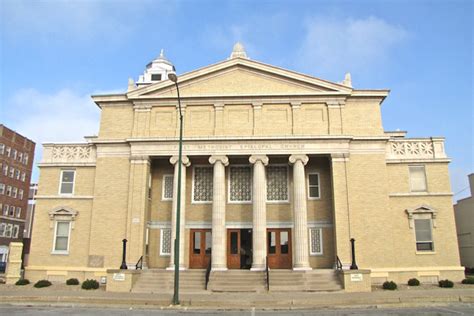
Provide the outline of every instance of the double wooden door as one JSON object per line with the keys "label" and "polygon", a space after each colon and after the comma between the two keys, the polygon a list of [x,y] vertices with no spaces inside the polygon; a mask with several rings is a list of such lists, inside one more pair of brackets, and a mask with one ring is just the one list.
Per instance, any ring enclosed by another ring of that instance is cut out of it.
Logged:
{"label": "double wooden door", "polygon": [[211,256],[212,235],[210,229],[190,229],[190,260],[189,267],[191,268],[202,269],[206,268],[209,264]]}
{"label": "double wooden door", "polygon": [[283,228],[285,229],[267,229],[267,245],[268,263],[270,268],[277,269],[292,269],[291,229]]}

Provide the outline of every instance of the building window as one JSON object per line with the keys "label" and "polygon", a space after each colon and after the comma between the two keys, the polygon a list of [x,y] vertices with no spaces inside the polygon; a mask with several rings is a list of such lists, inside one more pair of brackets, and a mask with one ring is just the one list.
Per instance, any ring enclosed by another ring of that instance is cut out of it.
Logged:
{"label": "building window", "polygon": [[63,170],[61,171],[60,180],[60,194],[73,194],[74,190],[75,171],[73,170]]}
{"label": "building window", "polygon": [[26,173],[24,172],[22,172],[21,179],[22,182],[25,182],[26,180]]}
{"label": "building window", "polygon": [[18,161],[22,162],[23,158],[23,153],[20,152],[18,155]]}
{"label": "building window", "polygon": [[431,219],[414,219],[415,228],[416,242],[416,247],[417,251],[434,251],[432,236],[432,226]]}
{"label": "building window", "polygon": [[19,218],[21,217],[21,207],[17,207],[16,210],[16,217]]}
{"label": "building window", "polygon": [[252,198],[252,174],[250,166],[230,166],[229,171],[229,202],[251,202]]}
{"label": "building window", "polygon": [[160,236],[160,255],[163,256],[167,256],[171,255],[171,229],[165,228],[167,229],[161,229]]}
{"label": "building window", "polygon": [[0,154],[3,155],[5,151],[5,145],[4,144],[0,144]]}
{"label": "building window", "polygon": [[10,167],[9,172],[9,176],[10,178],[14,178],[14,173],[15,169],[12,167]]}
{"label": "building window", "polygon": [[28,157],[29,159],[28,154],[25,153],[23,161],[23,162],[26,166],[28,163]]}
{"label": "building window", "polygon": [[319,199],[320,197],[320,186],[319,173],[309,173],[308,176],[308,195],[309,199]]}
{"label": "building window", "polygon": [[426,175],[425,170],[425,166],[409,166],[410,180],[410,188],[411,192],[426,192],[427,190]]}
{"label": "building window", "polygon": [[6,227],[4,236],[8,238],[11,238],[12,234],[12,226],[14,225],[10,224],[7,224]]}
{"label": "building window", "polygon": [[12,192],[12,187],[11,186],[7,186],[6,189],[6,194],[7,196],[11,196]]}
{"label": "building window", "polygon": [[151,80],[154,81],[160,81],[162,77],[162,75],[160,74],[152,74],[151,76]]}
{"label": "building window", "polygon": [[6,153],[7,157],[10,157],[11,152],[11,148],[7,146],[6,149]]}
{"label": "building window", "polygon": [[7,164],[5,164],[5,166],[3,168],[3,172],[4,176],[7,176],[8,174],[8,169],[9,169]]}
{"label": "building window", "polygon": [[58,221],[57,220],[56,225],[54,240],[53,253],[68,253],[69,247],[70,222],[66,222]]}
{"label": "building window", "polygon": [[18,195],[19,199],[22,200],[23,200],[24,192],[22,189],[20,189]]}
{"label": "building window", "polygon": [[8,215],[12,217],[16,216],[15,215],[15,206],[10,206],[9,210],[9,214]]}
{"label": "building window", "polygon": [[15,187],[13,187],[12,190],[12,196],[13,198],[17,198],[18,193],[18,189]]}
{"label": "building window", "polygon": [[5,184],[1,183],[0,184],[0,194],[4,195],[5,193]]}
{"label": "building window", "polygon": [[19,226],[18,225],[14,225],[13,227],[12,236],[14,238],[18,238],[19,228]]}
{"label": "building window", "polygon": [[17,158],[17,151],[18,150],[14,149],[12,151],[12,157],[15,161]]}
{"label": "building window", "polygon": [[3,215],[6,216],[8,215],[9,207],[8,203],[7,205],[6,203],[3,207]]}
{"label": "building window", "polygon": [[5,235],[6,228],[6,224],[4,223],[0,223],[0,237],[4,237]]}
{"label": "building window", "polygon": [[16,169],[15,172],[15,178],[18,180],[20,180],[20,170]]}
{"label": "building window", "polygon": [[289,202],[288,189],[288,166],[269,165],[267,168],[267,201],[276,202]]}
{"label": "building window", "polygon": [[194,173],[193,180],[193,199],[192,197],[193,202],[212,202],[213,186],[213,170],[212,166],[207,166],[203,167],[195,166],[193,169]]}
{"label": "building window", "polygon": [[310,255],[322,255],[323,253],[323,247],[322,232],[322,228],[310,228],[309,232],[310,234]]}
{"label": "building window", "polygon": [[165,175],[163,176],[162,187],[162,200],[172,200],[173,198],[173,175]]}

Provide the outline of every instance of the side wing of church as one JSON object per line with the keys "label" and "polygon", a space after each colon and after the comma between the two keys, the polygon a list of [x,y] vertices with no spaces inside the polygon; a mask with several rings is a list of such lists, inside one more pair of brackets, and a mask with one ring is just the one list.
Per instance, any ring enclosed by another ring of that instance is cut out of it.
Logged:
{"label": "side wing of church", "polygon": [[[334,83],[251,60],[240,45],[236,45],[230,59],[181,75],[178,80],[184,119],[184,138],[182,168],[179,261],[182,270],[205,269],[210,265],[212,273],[238,270],[263,271],[267,265],[273,270],[314,271],[334,271],[340,262],[345,270],[352,264],[350,239],[354,238],[357,267],[370,270],[372,285],[388,280],[404,283],[415,276],[422,282],[435,282],[442,279],[461,280],[463,275],[458,252],[447,158],[442,137],[406,138],[404,132],[386,132],[382,127],[381,106],[389,90],[361,90],[353,88],[349,76],[341,83]],[[179,124],[177,91],[175,84],[166,77],[174,68],[162,53],[147,69],[136,84],[131,80],[127,93],[92,97],[101,110],[99,136],[86,137],[86,143],[44,144],[31,249],[25,277],[31,280],[46,279],[61,281],[73,277],[81,279],[106,277],[108,269],[118,269],[122,262],[122,240],[127,239],[126,264],[132,269],[140,260],[145,270],[165,270],[174,267],[178,170],[178,146]]]}

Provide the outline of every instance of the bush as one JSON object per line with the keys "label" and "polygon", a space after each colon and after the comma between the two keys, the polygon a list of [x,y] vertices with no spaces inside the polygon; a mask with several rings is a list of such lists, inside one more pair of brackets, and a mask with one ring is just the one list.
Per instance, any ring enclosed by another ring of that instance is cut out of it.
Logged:
{"label": "bush", "polygon": [[408,280],[408,285],[411,286],[418,286],[420,285],[420,281],[418,279],[414,278]]}
{"label": "bush", "polygon": [[80,284],[78,279],[74,278],[71,278],[67,280],[66,283],[68,285],[78,285]]}
{"label": "bush", "polygon": [[439,281],[439,287],[446,288],[452,288],[454,287],[454,283],[451,281],[447,279],[445,280],[443,280]]}
{"label": "bush", "polygon": [[86,279],[82,284],[82,289],[88,290],[93,289],[97,289],[99,288],[99,284],[96,280],[92,279]]}
{"label": "bush", "polygon": [[474,284],[474,278],[467,278],[462,280],[462,284]]}
{"label": "bush", "polygon": [[391,281],[387,281],[383,283],[383,289],[388,290],[396,290],[397,288],[397,284],[395,282]]}
{"label": "bush", "polygon": [[17,285],[21,286],[25,285],[30,284],[30,281],[27,279],[20,279],[14,284]]}
{"label": "bush", "polygon": [[35,288],[39,288],[48,287],[52,285],[52,283],[50,281],[46,280],[41,280],[37,282],[34,285]]}

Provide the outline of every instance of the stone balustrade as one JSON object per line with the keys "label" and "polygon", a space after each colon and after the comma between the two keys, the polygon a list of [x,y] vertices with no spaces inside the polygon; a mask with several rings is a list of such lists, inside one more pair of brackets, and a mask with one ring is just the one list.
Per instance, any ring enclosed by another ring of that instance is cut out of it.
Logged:
{"label": "stone balustrade", "polygon": [[96,160],[96,149],[94,145],[88,144],[76,144],[72,143],[70,144],[44,144],[43,158],[42,159],[41,164],[47,164],[45,165],[55,164],[82,165],[95,164]]}
{"label": "stone balustrade", "polygon": [[444,138],[428,138],[420,139],[422,138],[407,139],[401,138],[403,139],[390,139],[387,145],[386,156],[388,160],[407,160],[446,159],[447,157],[444,148]]}

